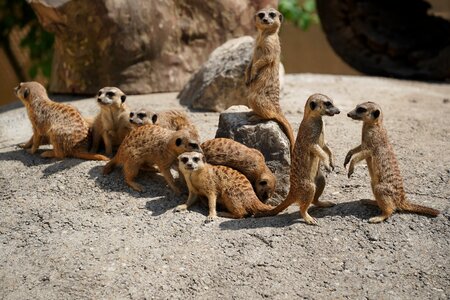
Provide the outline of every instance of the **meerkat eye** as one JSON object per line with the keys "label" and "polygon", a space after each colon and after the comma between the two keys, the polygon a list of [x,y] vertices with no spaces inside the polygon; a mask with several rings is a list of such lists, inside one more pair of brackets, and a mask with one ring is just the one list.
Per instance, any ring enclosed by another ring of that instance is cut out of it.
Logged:
{"label": "meerkat eye", "polygon": [[267,185],[267,181],[265,180],[261,181],[259,184],[262,186],[266,186]]}
{"label": "meerkat eye", "polygon": [[364,113],[368,110],[367,109],[362,107],[358,107],[356,111],[358,113]]}
{"label": "meerkat eye", "polygon": [[114,97],[115,93],[113,92],[107,92],[106,95],[109,99],[110,98]]}
{"label": "meerkat eye", "polygon": [[330,101],[326,101],[328,102],[325,102],[325,106],[328,107],[332,106],[332,103]]}
{"label": "meerkat eye", "polygon": [[137,116],[138,118],[143,119],[147,116],[145,113],[138,113]]}
{"label": "meerkat eye", "polygon": [[130,118],[133,118],[134,116],[134,112],[130,112]]}
{"label": "meerkat eye", "polygon": [[258,12],[258,16],[261,20],[262,19],[265,17],[265,13],[264,12],[260,12],[259,14]]}
{"label": "meerkat eye", "polygon": [[196,164],[197,163],[200,161],[200,158],[198,157],[194,157],[193,160]]}
{"label": "meerkat eye", "polygon": [[276,13],[272,12],[268,14],[270,15],[269,16],[273,19],[276,17]]}
{"label": "meerkat eye", "polygon": [[102,92],[100,90],[98,93],[98,96],[101,96]]}
{"label": "meerkat eye", "polygon": [[181,160],[183,163],[187,163],[189,159],[186,157],[182,157]]}

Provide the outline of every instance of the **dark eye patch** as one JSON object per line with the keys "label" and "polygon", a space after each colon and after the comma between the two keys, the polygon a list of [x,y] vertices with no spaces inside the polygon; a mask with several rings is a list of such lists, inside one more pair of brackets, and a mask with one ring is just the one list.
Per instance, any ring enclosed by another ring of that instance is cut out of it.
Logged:
{"label": "dark eye patch", "polygon": [[368,110],[367,109],[362,107],[358,107],[356,111],[358,113],[364,113]]}
{"label": "dark eye patch", "polygon": [[199,157],[195,157],[194,156],[193,161],[197,163],[197,161],[198,163],[200,159],[199,158]]}
{"label": "dark eye patch", "polygon": [[148,115],[145,113],[138,113],[137,116],[138,118],[143,119]]}
{"label": "dark eye patch", "polygon": [[332,103],[330,101],[326,101],[328,102],[325,102],[325,106],[328,107],[332,106]]}
{"label": "dark eye patch", "polygon": [[189,159],[186,157],[182,157],[181,160],[183,163],[187,163]]}
{"label": "dark eye patch", "polygon": [[130,118],[134,117],[134,112],[130,112]]}
{"label": "dark eye patch", "polygon": [[275,18],[276,17],[276,13],[272,12],[270,14],[269,12],[269,16],[272,18]]}
{"label": "dark eye patch", "polygon": [[102,92],[100,90],[98,93],[98,96],[101,96]]}
{"label": "dark eye patch", "polygon": [[264,12],[260,12],[259,14],[258,12],[258,17],[261,19],[263,19],[265,15],[265,13]]}
{"label": "dark eye patch", "polygon": [[107,92],[106,95],[109,99],[110,98],[114,97],[115,93],[113,92]]}

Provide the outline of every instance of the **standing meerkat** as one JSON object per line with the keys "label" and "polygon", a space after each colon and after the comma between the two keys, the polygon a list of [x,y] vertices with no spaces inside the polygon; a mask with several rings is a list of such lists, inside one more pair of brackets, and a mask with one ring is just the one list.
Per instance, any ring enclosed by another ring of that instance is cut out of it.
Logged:
{"label": "standing meerkat", "polygon": [[135,190],[141,192],[143,191],[143,187],[134,181],[135,178],[142,167],[156,165],[168,184],[176,194],[180,194],[179,190],[176,186],[170,170],[171,165],[175,162],[177,158],[181,153],[189,151],[200,151],[199,142],[196,138],[193,138],[190,132],[186,130],[174,131],[163,128],[159,126],[149,124],[138,127],[131,131],[126,137],[120,146],[114,158],[105,165],[103,173],[108,174],[113,170],[116,165],[122,165],[126,183]]}
{"label": "standing meerkat", "polygon": [[242,218],[260,212],[271,210],[272,206],[262,203],[256,195],[249,180],[241,173],[229,167],[211,165],[207,163],[203,154],[196,152],[187,152],[182,154],[178,157],[179,165],[179,170],[182,172],[188,186],[189,194],[187,202],[176,207],[174,211],[184,211],[197,201],[198,196],[206,196],[208,200],[209,213],[206,221],[211,221],[217,216],[216,207],[217,203],[221,204],[229,211],[219,213],[219,216],[230,218]]}
{"label": "standing meerkat", "polygon": [[266,201],[273,195],[276,184],[276,178],[274,175],[265,163],[265,159],[261,152],[256,149],[250,148],[240,143],[228,138],[217,138],[206,141],[200,145],[207,162],[214,165],[223,165],[234,169],[240,172],[247,177],[252,184],[256,194],[261,201]]}
{"label": "standing meerkat", "polygon": [[113,146],[119,146],[127,134],[131,131],[132,127],[129,121],[129,110],[126,104],[125,105],[126,96],[119,88],[113,87],[105,87],[99,90],[97,98],[97,102],[100,108],[100,113],[96,116],[92,126],[93,142],[91,152],[97,152],[98,150],[100,141],[103,140],[105,147],[105,151],[106,155],[111,156],[113,151]]}
{"label": "standing meerkat", "polygon": [[327,201],[318,201],[325,187],[326,182],[324,177],[320,170],[320,162],[323,162],[325,168],[329,171],[334,167],[334,161],[332,152],[325,142],[322,116],[332,116],[340,113],[339,109],[335,107],[332,100],[327,96],[320,94],[313,94],[308,99],[305,106],[303,119],[300,125],[294,150],[294,154],[292,158],[290,176],[290,189],[288,195],[284,201],[271,211],[256,216],[268,216],[275,215],[279,213],[295,202],[299,204],[301,215],[307,224],[317,225],[317,221],[307,213],[311,203],[319,207],[329,207],[335,205],[331,202]]}
{"label": "standing meerkat", "polygon": [[280,95],[279,69],[281,48],[278,33],[283,18],[282,14],[272,8],[259,10],[255,16],[255,21],[258,32],[256,40],[252,59],[246,70],[245,76],[246,84],[249,89],[249,95],[248,102],[249,106],[253,111],[250,120],[254,119],[273,120],[279,123],[290,142],[290,149],[292,154],[295,142],[293,130],[290,124],[284,115],[279,104]]}
{"label": "standing meerkat", "polygon": [[371,188],[376,200],[363,201],[364,203],[376,205],[381,209],[382,214],[369,219],[369,223],[378,223],[387,219],[397,210],[401,211],[427,215],[434,217],[438,216],[439,211],[431,208],[411,203],[407,200],[403,185],[403,181],[395,154],[391,145],[388,139],[387,132],[383,125],[383,115],[379,105],[372,102],[366,102],[355,106],[357,107],[346,115],[355,120],[363,121],[362,134],[362,141],[360,145],[349,151],[345,158],[344,167],[349,163],[348,174],[349,179],[353,173],[355,164],[365,159],[366,161],[371,179]]}
{"label": "standing meerkat", "polygon": [[77,109],[67,104],[59,103],[53,101],[49,99],[45,88],[37,82],[25,82],[20,84],[15,89],[15,93],[25,106],[33,129],[33,136],[27,143],[19,145],[33,155],[36,152],[40,145],[48,142],[53,146],[52,150],[44,151],[40,156],[46,158],[54,158],[61,159],[67,157],[72,157],[93,160],[109,160],[104,155],[87,153],[89,128],[87,123]]}

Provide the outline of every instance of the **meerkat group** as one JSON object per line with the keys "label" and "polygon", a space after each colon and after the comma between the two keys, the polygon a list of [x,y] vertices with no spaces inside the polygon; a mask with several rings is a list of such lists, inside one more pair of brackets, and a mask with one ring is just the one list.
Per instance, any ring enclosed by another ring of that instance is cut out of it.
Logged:
{"label": "meerkat group", "polygon": [[[36,153],[40,145],[50,144],[53,148],[42,153],[41,157],[62,159],[68,157],[96,160],[109,160],[102,171],[105,175],[111,173],[116,166],[122,166],[125,182],[134,190],[142,192],[144,187],[134,180],[141,170],[149,170],[161,172],[169,187],[178,195],[182,194],[171,173],[171,167],[177,166],[181,177],[185,180],[189,193],[186,203],[176,207],[175,211],[185,211],[201,197],[206,197],[209,209],[207,221],[213,221],[217,215],[230,218],[274,216],[296,202],[299,206],[301,216],[307,224],[317,224],[316,220],[307,212],[311,204],[320,207],[332,207],[335,203],[319,200],[324,190],[326,182],[320,166],[331,172],[335,167],[334,156],[325,141],[322,116],[333,116],[340,113],[331,98],[322,94],[313,94],[307,99],[302,120],[295,141],[292,127],[282,112],[279,102],[280,98],[279,72],[280,56],[280,45],[278,33],[283,17],[277,10],[271,8],[258,11],[254,17],[258,32],[251,61],[245,72],[245,82],[249,90],[248,104],[252,110],[249,120],[274,120],[279,123],[290,142],[291,163],[290,174],[290,190],[285,200],[275,207],[265,204],[275,191],[276,178],[267,165],[261,152],[230,139],[218,138],[200,143],[200,136],[196,127],[182,111],[171,110],[157,113],[143,108],[132,110],[125,104],[126,94],[116,87],[105,87],[100,89],[96,98],[100,111],[95,117],[83,117],[74,107],[50,100],[44,87],[36,82],[25,82],[15,88],[15,92],[26,108],[34,132],[29,141],[19,146],[32,154]],[[383,211],[381,215],[368,219],[372,223],[379,223],[390,217],[396,210],[428,215],[434,217],[440,214],[438,210],[411,203],[406,198],[402,179],[396,158],[383,124],[383,114],[379,105],[366,101],[347,114],[351,119],[363,121],[361,144],[348,152],[345,158],[344,167],[348,166],[348,177],[350,178],[357,163],[363,160],[367,163],[375,200],[362,202],[378,206]],[[96,153],[103,142],[106,156]],[[217,213],[217,204],[222,205],[227,211]],[[116,147],[117,151],[110,160],[107,156],[113,156]]]}

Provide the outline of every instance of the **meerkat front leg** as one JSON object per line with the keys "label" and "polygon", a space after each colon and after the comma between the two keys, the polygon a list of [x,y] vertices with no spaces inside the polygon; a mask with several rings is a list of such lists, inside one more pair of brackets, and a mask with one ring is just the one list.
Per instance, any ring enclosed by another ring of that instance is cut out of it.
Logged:
{"label": "meerkat front leg", "polygon": [[350,178],[354,171],[354,166],[361,161],[366,159],[370,157],[371,153],[369,150],[364,150],[352,155],[352,156],[348,170],[348,178]]}
{"label": "meerkat front leg", "polygon": [[102,135],[103,141],[104,141],[105,149],[105,153],[107,156],[111,156],[112,154],[112,136],[110,132],[109,131],[105,131]]}
{"label": "meerkat front leg", "polygon": [[32,137],[32,144],[31,149],[27,149],[27,152],[31,154],[37,153],[36,152],[38,148],[39,148],[41,139],[41,135],[39,133],[35,132]]}
{"label": "meerkat front leg", "polygon": [[195,203],[198,199],[198,195],[193,193],[194,192],[189,191],[189,195],[187,200],[185,204],[178,205],[174,210],[176,212],[181,212],[185,211]]}
{"label": "meerkat front leg", "polygon": [[334,170],[335,166],[334,161],[334,156],[331,150],[325,142],[323,147],[323,149],[327,154],[329,158],[331,168]]}
{"label": "meerkat front leg", "polygon": [[29,142],[19,144],[18,146],[23,149],[27,149],[31,148],[31,147],[33,143],[33,139],[34,133],[33,136],[27,141]]}
{"label": "meerkat front leg", "polygon": [[251,73],[252,65],[252,61],[250,61],[250,62],[246,69],[245,74],[245,82],[246,86],[250,85],[251,81]]}
{"label": "meerkat front leg", "polygon": [[168,168],[164,168],[160,167],[160,171],[167,183],[175,193],[177,196],[181,195],[181,191],[179,189],[175,184],[174,179],[170,171],[170,167]]}
{"label": "meerkat front leg", "polygon": [[344,163],[344,169],[346,166],[347,165],[354,154],[361,151],[362,150],[361,148],[362,146],[360,145],[354,148],[349,151],[348,152],[345,158]]}
{"label": "meerkat front leg", "polygon": [[206,222],[212,222],[217,216],[216,207],[217,197],[215,193],[212,193],[208,195],[207,194],[208,202],[209,213],[207,217]]}
{"label": "meerkat front leg", "polygon": [[330,159],[326,152],[317,144],[311,147],[311,149],[312,153],[316,155],[323,163],[326,170],[329,172],[331,171],[330,160]]}
{"label": "meerkat front leg", "polygon": [[96,153],[98,152],[99,145],[101,137],[97,129],[96,131],[94,127],[93,134],[92,143],[91,152]]}
{"label": "meerkat front leg", "polygon": [[250,74],[250,82],[254,81],[257,77],[261,71],[263,69],[268,66],[271,62],[272,60],[268,57],[264,57],[262,58],[257,60],[253,63]]}

